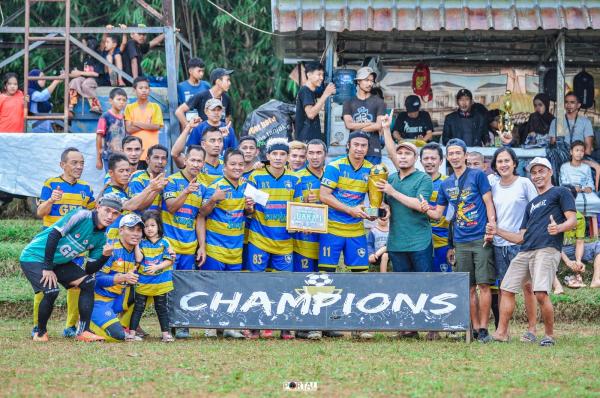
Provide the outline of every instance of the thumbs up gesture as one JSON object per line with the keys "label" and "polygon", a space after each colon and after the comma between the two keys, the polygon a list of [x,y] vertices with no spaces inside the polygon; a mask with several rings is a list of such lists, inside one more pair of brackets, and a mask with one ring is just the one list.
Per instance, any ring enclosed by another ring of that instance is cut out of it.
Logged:
{"label": "thumbs up gesture", "polygon": [[60,186],[57,187],[57,188],[52,191],[50,199],[51,202],[54,203],[62,199],[63,193],[63,192]]}
{"label": "thumbs up gesture", "polygon": [[549,220],[550,218],[550,222],[547,228],[549,234],[552,235],[556,235],[560,233],[559,228],[559,226],[555,221],[552,215],[550,215]]}

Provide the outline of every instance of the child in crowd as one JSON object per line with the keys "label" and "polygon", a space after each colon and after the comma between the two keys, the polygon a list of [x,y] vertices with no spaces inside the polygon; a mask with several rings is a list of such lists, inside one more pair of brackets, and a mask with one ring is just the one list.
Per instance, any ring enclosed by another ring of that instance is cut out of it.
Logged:
{"label": "child in crowd", "polygon": [[[27,94],[29,98],[29,110],[30,114],[34,115],[51,113],[53,106],[50,100],[53,92],[63,80],[54,80],[46,87],[46,80],[33,80],[29,82]],[[50,133],[54,132],[54,127],[58,122],[50,120],[34,120],[30,127],[30,131],[36,133]],[[43,77],[44,73],[39,69],[32,69],[27,76],[32,77]]]}
{"label": "child in crowd", "polygon": [[[120,45],[119,44],[119,36],[112,34],[104,33],[101,41],[100,48],[101,54],[109,63],[114,65],[119,69],[123,70],[122,50],[123,52],[127,44],[128,38],[127,34],[123,34]],[[104,66],[104,72],[100,74],[99,81],[99,85],[104,86],[126,86],[123,78],[106,66]],[[119,28],[124,29],[128,27],[120,23]],[[107,25],[106,29],[112,29],[113,25]]]}
{"label": "child in crowd", "polygon": [[[137,98],[136,102],[126,105],[125,112],[126,129],[128,133],[141,139],[143,148],[147,148],[159,144],[158,135],[159,131],[163,126],[163,117],[161,109],[158,104],[149,101],[150,89],[148,78],[141,76],[134,79],[133,86]],[[144,152],[139,160],[146,160],[146,155]]]}
{"label": "child in crowd", "polygon": [[127,103],[127,95],[124,89],[120,88],[113,88],[109,94],[109,100],[111,107],[108,111],[104,112],[98,120],[96,142],[96,167],[99,171],[104,167],[104,171],[108,171],[108,159],[110,155],[116,152],[123,152],[122,145],[122,140],[127,134],[125,127],[124,117],[122,113]]}
{"label": "child in crowd", "polygon": [[583,141],[575,141],[571,142],[571,161],[563,164],[560,169],[560,185],[574,185],[578,194],[576,200],[576,209],[586,216],[600,214],[600,199],[594,191],[595,185],[590,165],[584,163],[585,151],[585,145]]}
{"label": "child in crowd", "polygon": [[173,289],[172,274],[173,259],[168,241],[163,238],[163,228],[160,214],[154,210],[148,210],[143,214],[144,228],[144,238],[135,249],[136,261],[139,265],[138,271],[139,277],[135,290],[135,305],[130,324],[130,331],[126,340],[141,341],[143,337],[136,335],[135,331],[139,325],[140,320],[145,309],[148,297],[152,297],[162,333],[162,342],[173,342],[174,338],[169,332],[169,325],[167,303],[167,293]]}
{"label": "child in crowd", "polygon": [[24,132],[24,93],[19,89],[18,82],[18,76],[14,73],[5,73],[0,90],[0,133],[11,132]]}
{"label": "child in crowd", "polygon": [[[101,105],[97,97],[97,88],[99,84],[99,77],[103,70],[103,65],[90,55],[86,55],[80,69],[76,67],[72,69],[69,75],[70,79],[69,86],[69,108],[70,116],[73,117],[74,108],[77,104],[80,96],[88,101],[90,108],[90,112],[100,114],[102,113]],[[89,36],[84,39],[87,47],[94,51],[98,51],[98,40],[93,36]]]}
{"label": "child in crowd", "polygon": [[371,229],[367,237],[369,263],[379,267],[379,272],[387,272],[388,262],[387,244],[389,232],[389,223],[387,217],[386,219],[378,218],[376,224]]}

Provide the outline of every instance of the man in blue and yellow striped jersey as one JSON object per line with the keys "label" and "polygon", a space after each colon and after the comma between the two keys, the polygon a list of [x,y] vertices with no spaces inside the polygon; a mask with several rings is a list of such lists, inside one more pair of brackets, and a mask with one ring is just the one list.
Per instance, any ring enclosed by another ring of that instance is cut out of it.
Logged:
{"label": "man in blue and yellow striped jersey", "polygon": [[[80,180],[84,167],[84,156],[77,148],[69,147],[62,152],[60,166],[64,171],[60,176],[47,179],[44,184],[41,192],[37,210],[37,216],[42,218],[44,228],[49,227],[72,209],[81,208],[92,210],[95,208],[95,201],[91,187],[87,182]],[[63,337],[75,337],[77,330],[77,325],[79,314],[77,305],[79,298],[79,288],[72,288],[67,290],[67,317]],[[37,322],[39,305],[44,295],[40,292],[34,296],[34,308],[33,312],[34,326],[32,334],[37,333]]]}
{"label": "man in blue and yellow striped jersey", "polygon": [[[128,135],[122,139],[122,143],[123,153],[127,158],[130,164],[132,172],[139,170],[143,170],[145,168],[146,162],[141,162],[140,160],[143,150],[142,142],[140,138],[136,136]],[[105,175],[103,183],[107,186],[111,181],[108,171]]]}
{"label": "man in blue and yellow striped jersey", "polygon": [[365,159],[369,144],[369,136],[365,133],[359,131],[350,133],[348,141],[348,154],[333,161],[326,166],[323,177],[321,181],[320,196],[321,201],[329,206],[328,217],[328,233],[320,235],[319,271],[335,272],[340,256],[343,250],[345,266],[354,272],[367,272],[369,267],[366,235],[363,220],[368,218],[363,205],[367,191],[367,183],[372,164]]}
{"label": "man in blue and yellow striped jersey", "polygon": [[[150,147],[147,152],[147,157],[148,169],[135,171],[130,178],[128,186],[129,192],[131,196],[135,196],[143,192],[144,189],[149,186],[151,180],[162,174],[164,174],[168,159],[168,149],[161,145],[157,144]],[[162,205],[162,195],[158,194],[154,198],[149,207],[136,210],[136,214],[140,215],[146,210],[156,210],[160,212]]]}
{"label": "man in blue and yellow striped jersey", "polygon": [[206,186],[208,186],[217,179],[223,176],[223,161],[219,158],[223,147],[223,135],[219,128],[211,126],[205,132],[202,137],[201,145],[206,154],[203,170],[200,177],[201,182]]}

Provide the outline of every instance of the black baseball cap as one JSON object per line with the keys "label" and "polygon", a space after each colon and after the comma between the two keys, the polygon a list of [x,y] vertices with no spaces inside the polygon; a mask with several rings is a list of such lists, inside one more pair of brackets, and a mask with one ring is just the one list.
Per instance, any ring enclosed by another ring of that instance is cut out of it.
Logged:
{"label": "black baseball cap", "polygon": [[211,72],[210,76],[211,84],[213,84],[214,85],[216,81],[224,76],[233,74],[235,70],[230,70],[222,68],[216,68]]}
{"label": "black baseball cap", "polygon": [[419,110],[421,106],[421,102],[419,97],[415,95],[410,95],[406,97],[405,102],[405,107],[408,113],[409,112],[415,112]]}
{"label": "black baseball cap", "polygon": [[465,96],[471,98],[469,99],[473,99],[473,96],[470,90],[463,88],[458,91],[456,95],[456,100],[458,101],[460,98],[465,97]]}

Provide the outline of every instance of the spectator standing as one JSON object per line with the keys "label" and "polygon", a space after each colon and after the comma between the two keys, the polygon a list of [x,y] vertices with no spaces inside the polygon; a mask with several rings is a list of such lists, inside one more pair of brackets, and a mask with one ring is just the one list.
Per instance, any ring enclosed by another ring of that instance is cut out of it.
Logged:
{"label": "spectator standing", "polygon": [[[580,141],[584,142],[585,148],[585,155],[591,155],[594,143],[594,134],[591,121],[585,115],[579,115],[579,111],[581,107],[581,103],[576,94],[572,92],[568,92],[565,96],[564,102],[565,110],[565,129],[564,141],[569,145],[575,141]],[[549,136],[550,134],[550,143],[555,144],[557,137],[556,119],[551,121]]]}
{"label": "spectator standing", "polygon": [[533,103],[535,111],[530,114],[528,121],[521,130],[520,143],[527,147],[543,147],[548,146],[550,127],[555,118],[550,112],[550,99],[548,95],[544,93],[539,93],[533,98]]}
{"label": "spectator standing", "polygon": [[324,136],[321,130],[321,124],[319,114],[324,108],[327,98],[336,93],[335,85],[332,83],[327,84],[320,98],[317,100],[316,90],[322,85],[324,78],[324,69],[323,65],[317,62],[309,62],[305,66],[306,83],[299,89],[296,99],[295,128],[295,139],[303,142],[307,142],[313,139],[319,139],[324,140]]}
{"label": "spectator standing", "polygon": [[292,171],[297,172],[301,170],[306,167],[307,151],[307,146],[304,142],[298,141],[293,141],[289,143],[290,153],[288,165]]}
{"label": "spectator standing", "polygon": [[[450,222],[453,229],[453,239],[457,268],[457,272],[466,272],[470,274],[471,315],[474,332],[474,337],[483,342],[487,342],[491,340],[487,329],[491,304],[491,296],[490,285],[494,284],[496,277],[496,273],[493,262],[493,252],[492,245],[488,244],[492,237],[486,235],[485,228],[487,221],[496,219],[490,185],[485,174],[480,170],[466,167],[466,143],[459,139],[453,139],[448,142],[447,149],[447,160],[455,172],[442,182],[436,208],[428,210],[428,215],[434,219],[439,220],[449,204],[453,207],[453,216]],[[428,203],[423,203],[424,208],[429,208]],[[479,297],[476,296],[479,289]]]}
{"label": "spectator standing", "polygon": [[[162,33],[147,43],[145,33],[130,33],[131,40],[127,41],[125,48],[122,52],[123,71],[133,77],[134,82],[136,78],[144,75],[142,67],[143,56],[153,48],[161,44],[165,37]],[[145,28],[145,24],[138,24],[137,28]]]}
{"label": "spectator standing", "polygon": [[[126,129],[128,133],[141,139],[143,147],[148,148],[159,143],[159,131],[163,126],[163,115],[159,104],[149,101],[150,90],[149,81],[146,77],[137,77],[134,81],[133,87],[135,91],[137,98],[136,102],[127,105],[125,109],[125,115]],[[146,154],[142,153],[140,160],[144,161],[146,158]]]}
{"label": "spectator standing", "polygon": [[519,232],[513,233],[498,228],[492,220],[486,227],[487,233],[499,236],[515,244],[521,244],[521,250],[512,261],[501,285],[502,295],[500,306],[500,323],[492,339],[499,341],[508,341],[509,335],[508,323],[512,317],[515,305],[515,294],[519,292],[526,281],[531,280],[534,293],[541,310],[545,328],[545,335],[540,342],[540,346],[551,346],[555,345],[554,334],[554,311],[549,295],[560,259],[564,232],[576,228],[576,213],[575,202],[571,193],[566,187],[553,187],[551,179],[553,171],[550,162],[545,158],[533,158],[527,168],[538,193],[537,197],[528,204]]}
{"label": "spectator standing", "polygon": [[[53,107],[50,100],[51,96],[54,91],[62,81],[60,80],[53,80],[46,89],[46,80],[31,80],[28,86],[29,108],[29,112],[34,115],[51,113]],[[52,120],[35,120],[31,125],[31,132],[38,133],[52,133],[54,124]],[[39,69],[34,69],[29,72],[29,77],[43,77],[44,73]]]}
{"label": "spectator standing", "polygon": [[365,132],[369,137],[369,151],[365,159],[373,164],[377,164],[381,163],[381,151],[382,147],[381,142],[381,123],[385,113],[385,103],[379,96],[370,94],[378,75],[369,67],[364,67],[358,70],[355,80],[356,86],[356,97],[345,102],[343,106],[343,118],[345,126],[350,132],[359,131]]}
{"label": "spectator standing", "polygon": [[18,82],[18,76],[14,73],[9,72],[4,75],[0,89],[0,132],[4,133],[11,132],[20,133],[24,131],[24,93],[19,89]]}
{"label": "spectator standing", "polygon": [[123,111],[127,103],[127,95],[124,89],[118,88],[113,88],[109,94],[109,101],[111,108],[99,117],[96,133],[96,169],[108,171],[108,159],[110,155],[116,152],[123,152],[122,140],[127,136]]}
{"label": "spectator standing", "polygon": [[393,133],[393,138],[398,142],[404,139],[421,140],[419,141],[430,142],[433,137],[433,125],[430,114],[426,111],[421,111],[421,101],[419,97],[415,95],[408,95],[405,100],[405,105],[406,111],[400,113],[397,118],[392,129]]}
{"label": "spectator standing", "polygon": [[600,214],[600,199],[594,191],[595,187],[591,169],[589,165],[583,162],[585,154],[586,146],[582,141],[577,140],[572,142],[570,146],[571,157],[571,161],[563,164],[560,170],[560,185],[573,185],[576,189],[578,193],[576,201],[577,210],[581,212],[586,216]]}
{"label": "spectator standing", "polygon": [[177,89],[179,106],[180,105],[191,99],[193,96],[211,88],[211,86],[209,82],[202,80],[205,73],[205,62],[200,58],[191,58],[188,62],[188,79],[178,84]]}
{"label": "spectator standing", "polygon": [[445,146],[453,138],[458,138],[464,141],[467,146],[483,146],[483,144],[487,144],[489,140],[488,131],[487,112],[475,111],[472,93],[467,89],[460,89],[456,95],[456,99],[458,106],[457,110],[447,115],[444,122],[442,141]]}
{"label": "spectator standing", "polygon": [[207,102],[212,99],[220,100],[225,112],[221,114],[221,120],[226,123],[230,122],[233,109],[231,99],[227,93],[231,86],[231,75],[235,71],[222,68],[216,68],[211,72],[210,77],[212,87],[208,90],[202,91],[194,95],[188,100],[177,108],[176,115],[182,127],[185,126],[187,122],[186,114],[191,110],[196,111],[201,121],[206,121],[208,117],[205,111]]}

